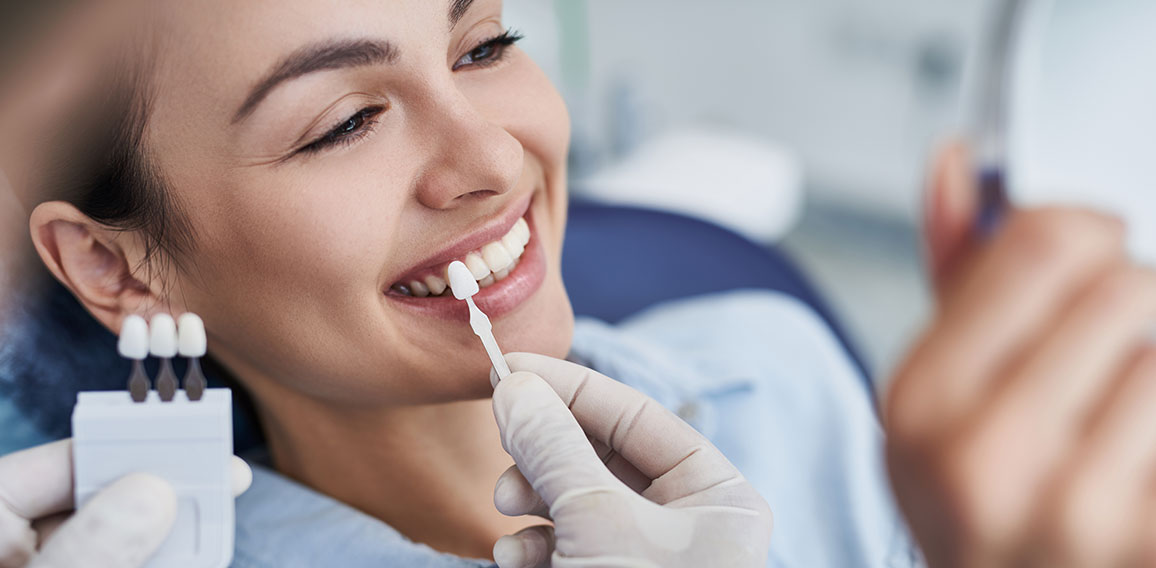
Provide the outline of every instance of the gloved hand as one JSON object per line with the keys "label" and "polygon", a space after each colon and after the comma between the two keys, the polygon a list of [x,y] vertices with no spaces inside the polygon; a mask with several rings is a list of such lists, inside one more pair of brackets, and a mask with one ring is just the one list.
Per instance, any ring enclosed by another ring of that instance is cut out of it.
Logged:
{"label": "gloved hand", "polygon": [[[97,566],[109,568],[135,568],[144,564],[166,538],[174,521],[177,509],[176,495],[170,485],[161,478],[146,474],[133,474],[123,477],[100,492],[84,507],[67,519],[64,514],[73,508],[72,449],[70,440],[63,440],[0,457],[0,568],[70,568],[80,566]],[[234,496],[244,493],[251,481],[253,474],[246,463],[235,457],[232,470]]]}
{"label": "gloved hand", "polygon": [[513,373],[496,386],[492,403],[505,447],[517,463],[500,477],[495,488],[495,506],[507,516],[533,514],[554,520],[552,525],[535,526],[498,540],[493,551],[500,568],[596,566],[659,566],[667,568],[712,566],[760,567],[766,564],[772,525],[771,511],[763,498],[707,439],[653,400],[627,386],[591,370],[569,362],[533,354],[517,353],[505,356]]}

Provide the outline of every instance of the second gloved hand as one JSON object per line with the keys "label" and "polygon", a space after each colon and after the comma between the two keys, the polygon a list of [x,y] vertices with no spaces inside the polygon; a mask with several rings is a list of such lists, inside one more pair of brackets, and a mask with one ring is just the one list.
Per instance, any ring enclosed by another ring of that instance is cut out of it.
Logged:
{"label": "second gloved hand", "polygon": [[[146,474],[132,474],[115,481],[96,495],[81,509],[73,514],[72,446],[70,440],[62,440],[0,457],[0,568],[70,568],[75,567],[136,568],[143,565],[167,537],[177,513],[177,497],[170,485],[161,478]],[[233,457],[232,474],[234,497],[248,488],[252,478],[251,470],[241,459]]]}
{"label": "second gloved hand", "polygon": [[772,525],[771,511],[763,498],[707,439],[652,399],[597,372],[569,362],[538,355],[519,353],[505,356],[514,373],[496,386],[493,403],[504,446],[518,464],[501,476],[495,489],[495,505],[506,515],[535,514],[552,520],[554,525],[535,526],[499,540],[493,551],[500,568],[591,566],[661,566],[670,568],[712,566],[754,567],[766,564]]}

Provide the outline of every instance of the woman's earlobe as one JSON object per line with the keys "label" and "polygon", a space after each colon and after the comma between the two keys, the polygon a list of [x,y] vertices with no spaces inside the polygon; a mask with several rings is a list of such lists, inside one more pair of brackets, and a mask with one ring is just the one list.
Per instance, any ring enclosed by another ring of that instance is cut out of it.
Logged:
{"label": "woman's earlobe", "polygon": [[30,230],[33,243],[44,264],[61,283],[71,291],[90,313],[110,329],[117,330],[124,316],[140,312],[142,307],[158,305],[157,300],[148,286],[134,277],[130,258],[125,249],[109,237],[110,231],[80,212],[74,205],[56,201],[39,204],[30,215]]}

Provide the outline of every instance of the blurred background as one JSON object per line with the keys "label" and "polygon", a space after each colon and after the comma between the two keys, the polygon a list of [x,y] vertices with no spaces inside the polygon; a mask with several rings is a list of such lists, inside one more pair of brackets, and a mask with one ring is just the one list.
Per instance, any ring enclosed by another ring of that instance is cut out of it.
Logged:
{"label": "blurred background", "polygon": [[989,2],[970,0],[506,0],[508,23],[526,34],[523,46],[548,70],[568,101],[574,125],[572,167],[574,194],[592,199],[641,204],[693,214],[723,224],[765,245],[780,245],[799,261],[832,303],[873,369],[884,375],[926,315],[930,303],[921,268],[918,236],[920,199],[927,160],[935,147],[964,126],[972,56],[988,17]]}
{"label": "blurred background", "polygon": [[557,0],[506,0],[508,23],[526,33],[525,48],[550,73],[568,101],[573,121],[572,188],[578,198],[667,209],[716,222],[768,247],[780,247],[797,261],[825,294],[877,379],[886,377],[930,311],[929,292],[921,269],[920,218],[924,178],[933,152],[949,140],[968,136],[979,114],[996,106],[980,96],[998,19],[1013,4],[1019,11],[1005,94],[1008,113],[1004,138],[1012,197],[1017,203],[1071,203],[1105,209],[1128,221],[1133,252],[1143,261],[1156,263],[1156,175],[1149,164],[1156,153],[1156,33],[1156,2],[1149,0]]}

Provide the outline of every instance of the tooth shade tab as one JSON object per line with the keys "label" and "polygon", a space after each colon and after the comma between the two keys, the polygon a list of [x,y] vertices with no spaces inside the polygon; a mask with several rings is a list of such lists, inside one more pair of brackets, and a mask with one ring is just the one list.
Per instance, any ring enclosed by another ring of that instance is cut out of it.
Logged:
{"label": "tooth shade tab", "polygon": [[123,320],[118,341],[118,353],[123,357],[135,360],[142,360],[148,357],[149,351],[149,332],[148,325],[144,318],[138,315],[129,315]]}
{"label": "tooth shade tab", "polygon": [[150,334],[149,345],[149,352],[154,356],[161,358],[171,358],[177,356],[177,329],[175,321],[169,314],[160,313],[153,316],[149,325]]}
{"label": "tooth shade tab", "polygon": [[191,358],[204,357],[207,351],[207,338],[203,320],[194,313],[184,313],[178,320],[178,351],[181,356]]}
{"label": "tooth shade tab", "polygon": [[477,294],[479,290],[478,282],[469,268],[462,261],[454,261],[448,266],[447,273],[450,287],[455,298],[459,300],[463,300]]}

